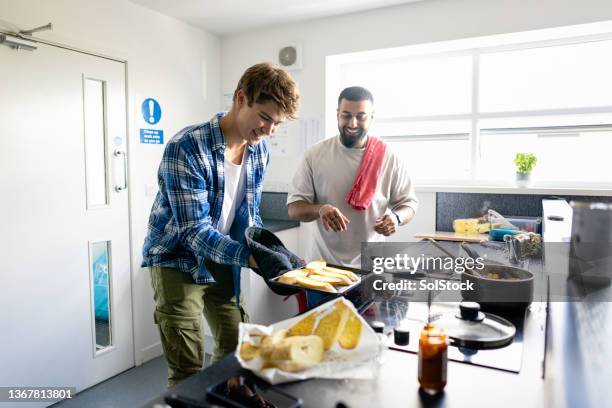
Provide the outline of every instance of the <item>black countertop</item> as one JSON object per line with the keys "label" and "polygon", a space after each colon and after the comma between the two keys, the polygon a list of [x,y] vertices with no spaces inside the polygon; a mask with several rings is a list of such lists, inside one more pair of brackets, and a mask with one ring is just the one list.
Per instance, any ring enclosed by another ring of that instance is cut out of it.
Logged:
{"label": "black countertop", "polygon": [[260,207],[260,214],[265,228],[273,232],[277,232],[297,227],[301,224],[297,221],[291,220],[288,215],[286,202],[287,200],[287,192],[263,192],[262,195]]}

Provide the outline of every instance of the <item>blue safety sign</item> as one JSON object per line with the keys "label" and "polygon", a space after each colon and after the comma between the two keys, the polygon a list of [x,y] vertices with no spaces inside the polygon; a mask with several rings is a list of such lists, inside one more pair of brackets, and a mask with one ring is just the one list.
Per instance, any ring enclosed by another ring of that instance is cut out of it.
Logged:
{"label": "blue safety sign", "polygon": [[151,124],[155,124],[159,122],[161,118],[161,108],[159,104],[154,98],[148,98],[143,101],[142,106],[142,112],[143,118],[147,123]]}
{"label": "blue safety sign", "polygon": [[140,142],[143,144],[163,144],[163,130],[153,129],[144,129],[140,128]]}

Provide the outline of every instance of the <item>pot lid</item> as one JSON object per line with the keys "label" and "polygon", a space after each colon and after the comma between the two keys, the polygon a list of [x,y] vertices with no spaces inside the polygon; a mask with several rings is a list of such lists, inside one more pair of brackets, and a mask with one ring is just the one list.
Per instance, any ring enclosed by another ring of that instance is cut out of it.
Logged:
{"label": "pot lid", "polygon": [[431,323],[442,328],[451,339],[451,345],[477,349],[498,348],[511,343],[516,332],[515,326],[507,320],[501,317],[488,313],[484,313],[480,311],[480,304],[473,302],[461,302],[458,311],[443,314],[440,318]]}

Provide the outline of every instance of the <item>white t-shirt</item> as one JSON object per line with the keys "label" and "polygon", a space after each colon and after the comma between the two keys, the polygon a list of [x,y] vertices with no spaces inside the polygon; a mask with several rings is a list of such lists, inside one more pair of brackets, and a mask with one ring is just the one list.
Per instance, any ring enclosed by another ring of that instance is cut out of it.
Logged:
{"label": "white t-shirt", "polygon": [[385,236],[374,232],[374,224],[379,217],[401,206],[410,206],[416,213],[418,202],[408,172],[402,160],[387,147],[381,173],[371,205],[364,211],[355,210],[346,201],[346,197],[352,186],[360,165],[365,149],[346,148],[337,136],[320,142],[308,149],[303,160],[294,177],[287,204],[301,200],[313,204],[330,204],[338,208],[350,221],[347,231],[342,232],[326,231],[320,219],[317,219],[314,237],[314,246],[308,256],[308,260],[324,259],[330,263],[357,268],[361,268],[361,243],[385,241]]}
{"label": "white t-shirt", "polygon": [[227,235],[230,229],[234,219],[236,210],[242,202],[245,197],[246,183],[246,168],[245,163],[248,152],[246,146],[244,152],[242,159],[241,164],[237,165],[228,160],[224,160],[224,190],[222,210],[217,229],[223,234]]}

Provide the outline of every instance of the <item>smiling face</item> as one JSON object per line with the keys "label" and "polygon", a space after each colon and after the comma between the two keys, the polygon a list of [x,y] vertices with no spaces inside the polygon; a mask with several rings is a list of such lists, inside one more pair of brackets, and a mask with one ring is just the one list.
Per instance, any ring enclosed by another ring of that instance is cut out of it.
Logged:
{"label": "smiling face", "polygon": [[373,109],[371,100],[352,101],[345,99],[341,99],[337,112],[338,126],[341,141],[343,145],[349,148],[360,148],[364,146],[370,125],[373,119]]}
{"label": "smiling face", "polygon": [[240,89],[236,95],[235,103],[237,108],[237,120],[240,137],[250,145],[256,145],[266,136],[274,134],[280,125],[285,119],[285,115],[279,113],[278,109],[275,103],[271,101],[260,103],[252,103],[250,107],[247,102],[246,97]]}

